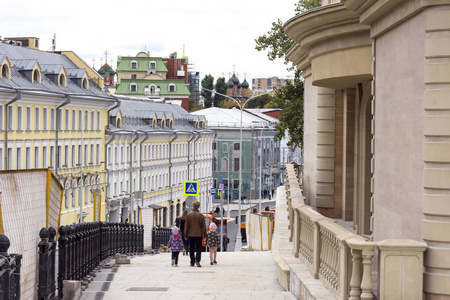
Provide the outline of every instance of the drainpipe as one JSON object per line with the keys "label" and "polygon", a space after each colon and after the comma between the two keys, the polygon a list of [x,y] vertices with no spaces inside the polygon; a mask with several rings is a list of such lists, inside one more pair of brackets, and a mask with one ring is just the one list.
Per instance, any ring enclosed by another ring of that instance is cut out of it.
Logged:
{"label": "drainpipe", "polygon": [[191,164],[190,153],[190,144],[194,138],[196,133],[197,132],[193,132],[192,135],[192,136],[188,141],[188,172],[187,176],[188,178],[186,179],[190,180],[190,168]]}
{"label": "drainpipe", "polygon": [[[200,139],[201,135],[199,131],[198,133],[198,137],[194,140],[194,159],[193,180],[196,180],[196,166],[197,162],[196,157],[196,142]],[[200,193],[200,182],[198,188],[198,190],[199,188],[198,193]],[[207,209],[205,205],[205,212],[207,212]]]}
{"label": "drainpipe", "polygon": [[[115,137],[114,132],[111,132],[111,134],[109,138],[105,143],[104,152],[104,169],[106,173],[106,178],[107,176],[106,182],[107,186],[105,187],[107,188],[106,193],[106,198],[111,195],[110,190],[111,185],[110,184],[110,170],[108,169],[107,150],[108,145],[114,141]],[[116,98],[116,104],[112,108],[108,109],[108,113],[107,117],[108,121],[106,127],[109,128],[109,117],[110,111],[120,106],[120,102]],[[108,218],[105,219],[109,220],[110,213],[109,210],[109,206],[107,210],[106,210],[108,214]]]}
{"label": "drainpipe", "polygon": [[8,115],[9,117],[8,110],[8,106],[22,98],[22,91],[16,89],[16,96],[10,101],[5,105],[5,152],[5,170],[8,170],[9,168],[8,163],[9,159],[8,146],[8,130],[9,132],[8,124],[9,120]]}
{"label": "drainpipe", "polygon": [[[177,139],[177,132],[174,132],[174,137],[169,142],[169,178],[170,196],[168,210],[169,218],[169,222],[172,218],[171,205],[170,201],[174,201],[172,200],[173,196],[172,179],[172,145],[173,141]],[[172,225],[171,223],[170,226]]]}
{"label": "drainpipe", "polygon": [[[60,154],[58,150],[59,138],[59,130],[60,130],[59,126],[60,120],[62,116],[59,114],[58,113],[59,109],[68,104],[71,103],[71,97],[70,95],[66,95],[66,101],[56,108],[56,133],[55,132],[56,139],[56,146],[55,144],[56,150],[56,154],[55,169],[55,173],[57,177],[58,175],[58,166],[57,168],[60,158]],[[62,115],[62,110],[61,113]]]}
{"label": "drainpipe", "polygon": [[[145,138],[141,141],[140,142],[139,151],[140,149],[139,160],[139,190],[141,198],[141,207],[143,207],[144,196],[142,190],[142,145],[149,137],[148,133],[145,133]],[[139,220],[139,213],[138,215],[138,222]]]}

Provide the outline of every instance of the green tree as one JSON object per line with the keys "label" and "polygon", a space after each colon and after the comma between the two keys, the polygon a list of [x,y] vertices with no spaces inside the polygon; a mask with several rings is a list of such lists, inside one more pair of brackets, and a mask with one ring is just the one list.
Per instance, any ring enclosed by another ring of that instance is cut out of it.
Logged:
{"label": "green tree", "polygon": [[[224,77],[219,77],[216,82],[215,87],[215,89],[217,92],[218,93],[226,95],[228,86],[226,82]],[[214,106],[217,107],[221,107],[221,105],[218,105],[226,98],[221,95],[217,94],[215,94],[214,101]]]}
{"label": "green tree", "polygon": [[265,105],[273,100],[272,96],[270,94],[266,94],[257,97],[248,102],[247,107],[248,108],[264,108]]}
{"label": "green tree", "polygon": [[303,105],[303,100],[304,86],[301,77],[300,71],[296,71],[295,77],[293,83],[289,82],[284,86],[275,90],[275,94],[273,102],[276,107],[282,108],[280,120],[275,127],[278,131],[274,138],[278,142],[287,135],[289,139],[287,146],[296,146],[301,147],[303,139],[303,124],[304,120]]}
{"label": "green tree", "polygon": [[[278,132],[275,136],[275,140],[280,140],[287,134],[289,139],[288,146],[296,145],[301,148],[303,137],[303,95],[304,87],[300,72],[297,70],[293,84],[288,82],[284,87],[275,90],[275,94],[271,102],[267,103],[265,107],[278,107],[282,108],[280,121],[276,126]],[[282,20],[278,19],[277,22],[273,22],[270,31],[263,35],[255,39],[256,46],[254,47],[259,51],[267,51],[268,60],[274,60],[278,58],[284,58],[284,63],[289,65],[289,61],[285,55],[289,49],[293,45],[293,41],[284,33]],[[300,0],[295,5],[295,14],[299,14],[311,9],[321,6],[321,0]],[[291,64],[287,70],[293,70],[294,68]]]}
{"label": "green tree", "polygon": [[[214,88],[214,78],[212,75],[208,74],[209,75],[205,75],[205,76],[201,83],[202,88],[205,88],[209,90],[213,90]],[[202,89],[201,94],[204,98],[204,104],[205,108],[207,108],[211,107],[212,103],[211,93],[208,91],[203,90]]]}
{"label": "green tree", "polygon": [[[255,48],[259,51],[267,50],[268,51],[267,55],[269,60],[274,60],[278,58],[284,58],[284,63],[289,65],[289,61],[285,55],[288,50],[292,46],[293,42],[284,32],[283,27],[283,23],[279,18],[276,22],[272,22],[272,26],[270,30],[265,34],[255,39],[256,44]],[[295,13],[297,14],[302,13],[313,8],[321,6],[321,0],[301,0],[295,4]],[[288,70],[293,70],[293,66],[289,66]]]}

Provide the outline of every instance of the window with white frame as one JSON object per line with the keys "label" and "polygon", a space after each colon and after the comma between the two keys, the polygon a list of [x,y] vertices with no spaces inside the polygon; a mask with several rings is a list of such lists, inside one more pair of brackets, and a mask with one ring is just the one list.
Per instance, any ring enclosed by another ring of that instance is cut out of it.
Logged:
{"label": "window with white frame", "polygon": [[94,162],[94,146],[92,143],[90,146],[90,164],[93,164]]}
{"label": "window with white frame", "polygon": [[75,131],[76,129],[76,109],[73,109],[72,112],[72,130]]}
{"label": "window with white frame", "polygon": [[64,147],[64,163],[63,167],[66,168],[69,166],[69,147],[70,146],[66,145]]}
{"label": "window with white frame", "polygon": [[13,130],[13,106],[11,105],[7,107],[8,119],[7,130]]}
{"label": "window with white frame", "polygon": [[152,69],[156,69],[156,65],[157,67],[156,61],[150,61],[149,64],[149,68]]}
{"label": "window with white frame", "polygon": [[88,145],[84,145],[84,166],[87,166],[88,164]]}
{"label": "window with white frame", "polygon": [[[44,131],[48,130],[48,109],[49,108],[45,107],[43,109],[43,124],[42,128]],[[53,124],[52,125],[53,127]]]}
{"label": "window with white frame", "polygon": [[57,146],[57,154],[58,160],[56,162],[56,168],[59,169],[60,169],[62,165],[61,161],[62,163],[62,148],[61,146]]}
{"label": "window with white frame", "polygon": [[0,130],[3,130],[4,119],[3,118],[4,114],[3,113],[3,109],[4,109],[3,105],[0,105]]}
{"label": "window with white frame", "polygon": [[79,110],[78,117],[78,130],[81,131],[82,129],[82,114],[83,114],[82,110]]}
{"label": "window with white frame", "polygon": [[[51,121],[50,119],[51,124],[50,128],[52,131],[55,130],[55,123],[56,125],[55,116],[55,108],[51,108],[51,119],[50,117]],[[46,109],[45,107],[44,110]],[[44,114],[45,116],[45,111]],[[45,124],[45,121],[44,122]]]}
{"label": "window with white frame", "polygon": [[89,117],[88,119],[87,114],[90,112],[87,110],[85,110],[84,115],[85,113],[84,118],[84,122],[85,122],[84,126],[84,130],[87,131],[88,129]]}
{"label": "window with white frame", "polygon": [[59,108],[56,113],[57,115],[57,120],[56,118],[57,123],[56,126],[57,130],[62,130],[62,110],[63,109]]}
{"label": "window with white frame", "polygon": [[78,165],[81,166],[82,162],[82,145],[79,145],[78,148]]}
{"label": "window with white frame", "polygon": [[136,60],[132,60],[130,63],[130,68],[133,69],[137,69],[138,67],[138,62]]}
{"label": "window with white frame", "polygon": [[94,112],[91,112],[91,123],[90,130],[94,130],[95,119],[95,115]]}
{"label": "window with white frame", "polygon": [[71,165],[73,168],[76,166],[76,150],[75,145],[72,145],[72,156],[71,154],[72,158]]}
{"label": "window with white frame", "polygon": [[22,169],[22,149],[21,147],[17,147],[16,152],[16,168],[18,169]]}
{"label": "window with white frame", "polygon": [[176,85],[172,83],[171,82],[168,86],[169,93],[170,92],[176,92]]}
{"label": "window with white frame", "polygon": [[30,169],[31,167],[31,149],[30,147],[26,147],[26,169]]}
{"label": "window with white frame", "polygon": [[23,115],[22,106],[18,106],[17,109],[17,130],[22,130],[22,118],[23,120],[22,115]]}
{"label": "window with white frame", "polygon": [[130,86],[130,92],[136,92],[137,90],[137,84],[135,83],[131,83]]}
{"label": "window with white frame", "polygon": [[34,168],[39,168],[39,147],[35,146],[34,153],[34,159],[35,165],[34,163]]}
{"label": "window with white frame", "polygon": [[97,130],[100,130],[100,124],[101,118],[100,111],[97,111]]}
{"label": "window with white frame", "polygon": [[100,144],[97,144],[96,147],[96,165],[100,165]]}
{"label": "window with white frame", "polygon": [[13,167],[13,149],[9,147],[7,149],[8,153],[8,157],[7,166],[8,169],[12,169]]}
{"label": "window with white frame", "polygon": [[69,109],[65,109],[65,130],[68,131],[69,129],[69,121],[70,121],[69,119],[70,113]]}
{"label": "window with white frame", "polygon": [[[55,153],[54,146],[50,146],[50,168],[54,168],[55,164],[54,157],[55,157]],[[48,165],[47,164],[47,150],[46,147],[44,151],[43,152],[43,153],[45,152],[45,165]],[[45,168],[46,166],[44,166],[44,167]]]}
{"label": "window with white frame", "polygon": [[40,130],[40,117],[39,119],[40,113],[40,109],[39,107],[35,107],[35,130]]}

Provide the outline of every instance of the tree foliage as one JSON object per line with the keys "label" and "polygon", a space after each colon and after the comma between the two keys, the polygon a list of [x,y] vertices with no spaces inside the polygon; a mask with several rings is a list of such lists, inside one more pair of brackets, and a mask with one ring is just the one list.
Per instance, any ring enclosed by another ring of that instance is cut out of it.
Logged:
{"label": "tree foliage", "polygon": [[[204,79],[202,79],[201,86],[209,90],[213,90],[214,88],[214,78],[212,75],[208,74],[209,75],[205,75]],[[207,91],[203,90],[202,89],[201,94],[204,98],[204,104],[205,108],[207,108],[211,107],[212,103],[211,93]]]}
{"label": "tree foliage", "polygon": [[[275,136],[275,140],[281,140],[287,133],[289,140],[287,145],[291,146],[295,145],[301,147],[303,136],[303,95],[304,87],[300,72],[297,70],[293,84],[289,82],[286,85],[276,90],[272,100],[264,105],[264,107],[277,107],[282,108],[280,121],[276,126],[278,132]],[[283,29],[283,23],[279,18],[277,22],[273,22],[270,31],[263,35],[255,39],[256,46],[254,47],[259,51],[267,51],[268,60],[274,60],[278,58],[284,58],[284,63],[289,65],[289,62],[285,54],[294,43],[285,33]],[[314,8],[321,6],[321,0],[300,0],[295,5],[295,14],[299,14]],[[292,70],[295,68],[291,65],[287,70]]]}
{"label": "tree foliage", "polygon": [[[224,77],[219,77],[216,82],[215,87],[216,92],[222,94],[226,95],[228,86],[226,82]],[[221,107],[220,103],[226,98],[221,95],[217,94],[215,94],[214,101],[214,106],[217,107]]]}
{"label": "tree foliage", "polygon": [[267,103],[271,102],[273,98],[272,97],[270,94],[265,94],[255,98],[248,102],[247,107],[248,108],[264,108]]}
{"label": "tree foliage", "polygon": [[277,141],[282,140],[287,134],[289,139],[287,146],[296,146],[301,147],[303,139],[303,123],[304,119],[303,106],[303,99],[304,87],[300,72],[296,70],[296,74],[293,83],[289,82],[284,86],[275,90],[274,103],[275,106],[282,108],[280,121],[276,126],[277,132],[274,138]]}

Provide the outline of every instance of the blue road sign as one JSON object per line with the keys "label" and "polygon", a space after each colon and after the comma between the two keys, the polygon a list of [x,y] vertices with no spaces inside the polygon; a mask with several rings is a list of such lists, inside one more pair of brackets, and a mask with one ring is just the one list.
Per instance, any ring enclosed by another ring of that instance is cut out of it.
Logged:
{"label": "blue road sign", "polygon": [[222,183],[223,182],[222,177],[222,173],[220,173],[220,183]]}
{"label": "blue road sign", "polygon": [[187,196],[198,196],[199,194],[199,188],[198,190],[199,185],[199,181],[184,181],[184,195]]}
{"label": "blue road sign", "polygon": [[211,188],[211,195],[215,195],[215,188]]}

